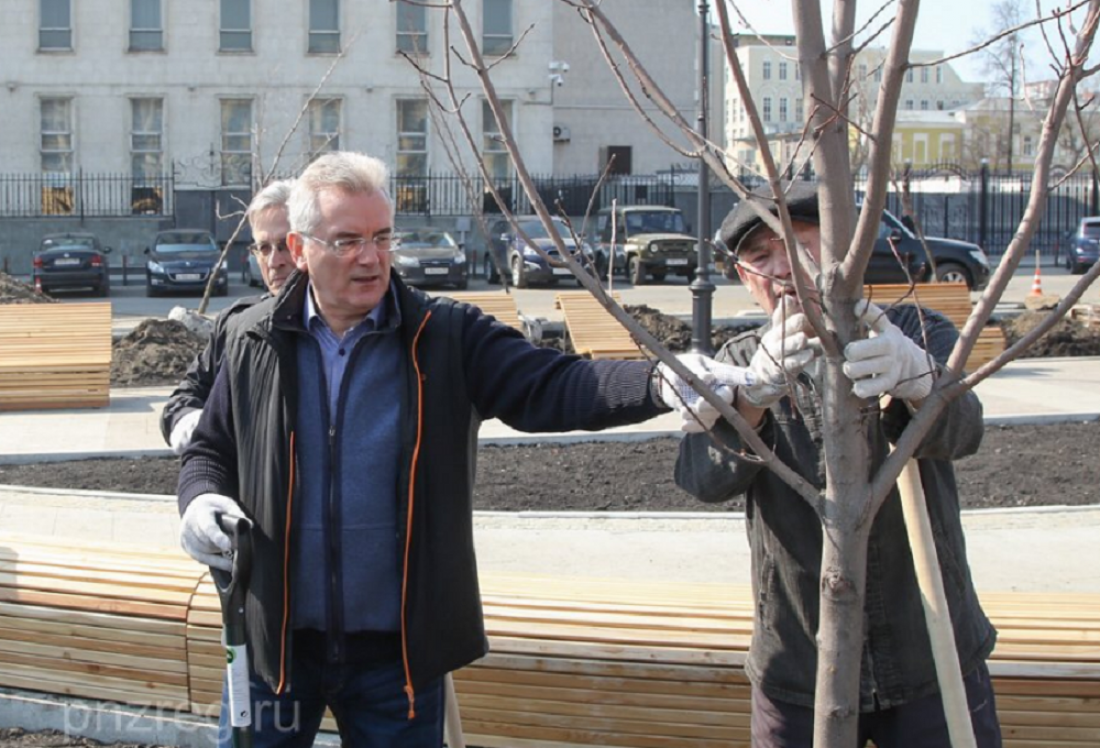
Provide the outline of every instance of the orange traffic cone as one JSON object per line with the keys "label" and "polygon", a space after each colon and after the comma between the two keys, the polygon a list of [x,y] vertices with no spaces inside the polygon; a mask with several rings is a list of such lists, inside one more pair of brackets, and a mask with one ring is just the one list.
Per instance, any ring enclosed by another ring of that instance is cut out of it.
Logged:
{"label": "orange traffic cone", "polygon": [[1042,296],[1043,294],[1041,283],[1041,277],[1040,268],[1037,264],[1035,271],[1032,287],[1029,296]]}
{"label": "orange traffic cone", "polygon": [[36,294],[41,295],[43,294],[41,279],[39,276],[35,276],[34,281],[34,290]]}

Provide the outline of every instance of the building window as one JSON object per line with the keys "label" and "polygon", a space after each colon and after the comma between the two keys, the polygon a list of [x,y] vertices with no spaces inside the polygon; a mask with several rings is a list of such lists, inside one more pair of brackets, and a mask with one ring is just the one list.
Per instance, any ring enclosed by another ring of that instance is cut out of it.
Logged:
{"label": "building window", "polygon": [[1025,136],[1023,139],[1023,155],[1029,157],[1034,156],[1034,147],[1033,138],[1030,136]]}
{"label": "building window", "polygon": [[482,47],[483,54],[491,56],[499,56],[507,54],[513,45],[512,18],[512,0],[484,0],[483,9],[483,26]]}
{"label": "building window", "polygon": [[632,146],[604,146],[599,149],[599,168],[601,172],[606,171],[610,175],[632,175]]}
{"label": "building window", "polygon": [[795,121],[801,123],[804,121],[803,99],[799,97],[795,99]]}
{"label": "building window", "polygon": [[[428,169],[428,105],[426,100],[398,100],[397,105],[397,137],[398,143],[397,152],[396,171],[399,176],[426,176]],[[491,111],[487,111],[488,118],[492,121]]]}
{"label": "building window", "polygon": [[74,206],[72,188],[68,181],[73,167],[72,103],[70,99],[40,99],[40,135],[41,172],[48,178],[42,187],[42,213],[52,215],[65,215],[73,213]]}
{"label": "building window", "polygon": [[921,100],[920,105],[921,112],[922,111],[928,111],[929,109],[929,101],[927,100]]}
{"label": "building window", "polygon": [[929,68],[925,67],[922,67],[920,73],[920,79],[922,84],[926,84],[930,82]]}
{"label": "building window", "polygon": [[132,170],[132,175],[136,182],[158,177],[162,172],[163,138],[163,98],[136,98],[131,100],[131,122],[130,143]]}
{"label": "building window", "polygon": [[129,45],[129,51],[159,51],[164,50],[161,0],[131,0],[131,23]]}
{"label": "building window", "polygon": [[955,157],[954,151],[955,143],[954,135],[945,135],[941,137],[940,148],[940,160],[944,162],[951,162]]}
{"label": "building window", "polygon": [[399,0],[396,5],[397,12],[396,47],[398,51],[413,55],[422,55],[427,54],[428,41],[427,30],[427,18],[426,7]]}
{"label": "building window", "polygon": [[[482,159],[490,176],[496,179],[505,179],[509,177],[511,172],[509,159],[503,138],[488,101],[482,101],[482,124],[483,142]],[[511,102],[505,101],[501,103],[504,110],[506,121],[512,122],[512,111]]]}
{"label": "building window", "polygon": [[881,82],[883,75],[883,69],[881,64],[876,67],[874,73],[874,78],[875,82]]}
{"label": "building window", "polygon": [[762,72],[762,76],[764,80],[771,80],[771,69],[772,65],[770,61],[763,61]]}
{"label": "building window", "polygon": [[249,185],[251,181],[251,173],[253,140],[252,125],[252,101],[248,99],[226,99],[221,101],[221,160],[223,185]]}
{"label": "building window", "polygon": [[334,54],[340,52],[339,7],[339,0],[310,0],[309,7],[309,30],[308,53],[330,53]]}
{"label": "building window", "polygon": [[905,75],[905,83],[914,83],[914,73],[912,68],[907,68]]}
{"label": "building window", "polygon": [[905,100],[904,109],[910,111],[914,110],[914,100]]}
{"label": "building window", "polygon": [[868,71],[867,64],[858,64],[858,76],[860,80],[866,79]]}
{"label": "building window", "polygon": [[945,102],[942,100],[937,100],[937,111],[941,111],[945,109]]}
{"label": "building window", "polygon": [[220,0],[220,51],[252,51],[251,10],[251,0]]}
{"label": "building window", "polygon": [[778,63],[778,68],[779,80],[787,81],[788,67],[788,63],[784,61]]}
{"label": "building window", "polygon": [[772,114],[772,97],[763,97],[763,122],[771,122]]}
{"label": "building window", "polygon": [[39,0],[40,10],[39,50],[72,50],[71,6],[70,0]]}
{"label": "building window", "polygon": [[132,184],[131,189],[131,209],[134,214],[160,214],[163,210],[163,192],[159,180],[163,170],[163,99],[157,98],[131,99],[131,124],[130,139]]}
{"label": "building window", "polygon": [[795,75],[794,76],[796,81],[800,81],[801,79],[800,69],[799,65],[796,64],[794,67],[794,71]]}
{"label": "building window", "polygon": [[786,122],[788,118],[788,97],[781,97],[779,100],[779,122]]}
{"label": "building window", "polygon": [[944,79],[943,69],[941,65],[937,65],[935,69],[935,79],[937,84],[942,84]]}
{"label": "building window", "polygon": [[309,130],[309,148],[311,160],[325,152],[339,150],[340,144],[341,99],[314,99],[309,102],[308,110]]}

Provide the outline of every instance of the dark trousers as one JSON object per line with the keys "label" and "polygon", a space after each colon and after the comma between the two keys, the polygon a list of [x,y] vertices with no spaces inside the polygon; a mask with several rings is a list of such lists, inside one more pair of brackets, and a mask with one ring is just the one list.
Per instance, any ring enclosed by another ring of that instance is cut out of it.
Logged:
{"label": "dark trousers", "polygon": [[[259,677],[251,677],[253,748],[307,748],[312,746],[327,706],[336,718],[343,748],[441,748],[443,741],[444,699],[442,679],[415,693],[415,719],[408,719],[409,703],[405,690],[405,675],[399,647],[399,638],[378,638],[360,635],[349,637],[347,662],[333,662],[326,659],[325,636],[318,632],[297,631],[295,635],[292,660],[292,692],[276,695]],[[232,748],[232,732],[228,719],[228,690],[223,687],[218,742],[219,748]]]}
{"label": "dark trousers", "polygon": [[[950,745],[945,716],[940,695],[936,694],[893,708],[860,714],[857,744],[852,748],[862,748],[872,739],[878,748],[942,748]],[[814,709],[772,700],[755,687],[752,691],[751,731],[753,748],[812,748]],[[987,665],[983,663],[963,679],[978,748],[1001,748],[1001,734]]]}

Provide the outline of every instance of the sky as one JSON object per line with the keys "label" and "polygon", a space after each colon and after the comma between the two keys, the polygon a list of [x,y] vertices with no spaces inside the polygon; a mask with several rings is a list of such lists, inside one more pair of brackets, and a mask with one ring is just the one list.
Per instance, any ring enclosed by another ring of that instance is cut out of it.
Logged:
{"label": "sky", "polygon": [[[990,10],[994,4],[993,0],[921,0],[913,48],[925,50],[942,50],[949,55],[971,47],[982,29],[992,29],[993,25]],[[760,33],[793,33],[794,29],[791,12],[791,0],[734,0],[742,13]],[[986,79],[980,61],[975,55],[952,62],[963,80],[977,82]],[[882,5],[882,0],[859,0],[857,7],[857,28]],[[1041,49],[1045,55],[1045,46],[1039,34],[1035,33],[1028,41],[1028,49],[1033,51],[1031,59],[1038,57]],[[827,29],[830,21],[831,0],[821,0]],[[1034,17],[1035,0],[1024,0],[1024,6],[1030,17]],[[1065,4],[1042,0],[1042,7],[1047,11]],[[731,12],[731,21],[735,30],[745,30],[735,14]],[[1051,76],[1044,74],[1041,65],[1035,65],[1034,79]],[[878,20],[885,20],[893,11],[888,9]],[[888,31],[881,38],[886,42],[888,38]]]}

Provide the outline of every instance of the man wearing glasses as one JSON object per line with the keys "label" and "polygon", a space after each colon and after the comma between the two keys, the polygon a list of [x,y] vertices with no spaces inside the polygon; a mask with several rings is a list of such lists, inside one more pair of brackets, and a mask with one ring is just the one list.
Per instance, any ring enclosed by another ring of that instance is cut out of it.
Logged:
{"label": "man wearing glasses", "polygon": [[[238,300],[218,316],[208,343],[191,364],[183,379],[171,395],[162,412],[161,429],[165,440],[176,454],[181,454],[189,443],[215,379],[224,349],[228,324],[238,313],[254,305],[265,297],[253,296]],[[263,281],[270,294],[276,294],[295,268],[286,241],[289,225],[286,205],[293,182],[289,180],[280,180],[270,183],[255,196],[245,212],[254,239],[248,250],[256,255]]]}
{"label": "man wearing glasses", "polygon": [[[648,419],[667,409],[670,385],[684,384],[649,362],[592,361],[533,346],[521,334],[474,307],[407,288],[391,270],[395,214],[384,163],[362,154],[336,152],[317,158],[297,180],[289,201],[289,246],[298,270],[279,295],[242,312],[229,337],[225,359],[191,447],[184,454],[180,478],[181,544],[197,561],[226,569],[232,541],[218,526],[217,515],[246,516],[253,521],[253,568],[246,612],[256,747],[310,745],[327,706],[335,715],[345,746],[440,747],[443,733],[443,676],[487,654],[473,545],[472,506],[478,424],[494,417],[524,431],[595,430]],[[698,358],[699,379],[717,387]]]}

